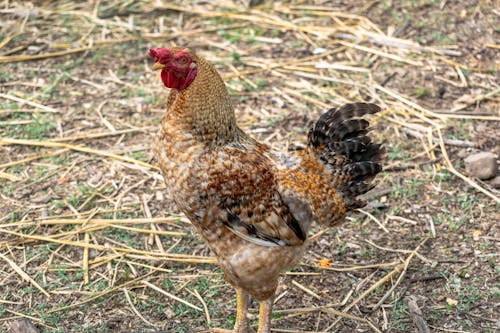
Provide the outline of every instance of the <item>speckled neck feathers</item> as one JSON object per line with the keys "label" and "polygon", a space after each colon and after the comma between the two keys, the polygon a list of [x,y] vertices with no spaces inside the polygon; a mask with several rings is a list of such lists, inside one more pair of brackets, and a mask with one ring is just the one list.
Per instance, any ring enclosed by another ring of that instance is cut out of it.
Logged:
{"label": "speckled neck feathers", "polygon": [[163,120],[163,126],[179,126],[186,131],[193,135],[193,138],[208,145],[221,145],[240,140],[245,135],[237,126],[233,107],[225,85],[222,79],[213,66],[201,57],[196,57],[196,61],[198,66],[198,72],[195,79],[188,88],[181,90],[172,89],[169,96],[167,104],[167,111]]}

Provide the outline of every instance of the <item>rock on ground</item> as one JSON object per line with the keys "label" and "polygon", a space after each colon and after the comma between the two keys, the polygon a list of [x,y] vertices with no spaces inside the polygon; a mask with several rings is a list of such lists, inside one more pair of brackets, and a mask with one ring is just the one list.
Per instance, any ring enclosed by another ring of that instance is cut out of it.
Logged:
{"label": "rock on ground", "polygon": [[492,178],[496,176],[497,170],[497,166],[496,155],[491,152],[480,152],[471,155],[464,159],[466,171],[469,175],[483,180]]}
{"label": "rock on ground", "polygon": [[22,318],[15,321],[10,324],[10,332],[8,333],[39,333],[39,331],[31,322],[31,321],[25,318]]}

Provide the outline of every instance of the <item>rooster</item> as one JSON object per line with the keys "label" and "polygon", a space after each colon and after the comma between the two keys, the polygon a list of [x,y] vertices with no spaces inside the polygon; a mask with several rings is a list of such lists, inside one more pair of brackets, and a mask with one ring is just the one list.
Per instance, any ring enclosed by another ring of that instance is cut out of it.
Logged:
{"label": "rooster", "polygon": [[259,314],[258,333],[269,333],[271,328],[271,315],[273,300],[280,274],[299,260],[302,256],[312,221],[331,226],[343,221],[347,212],[365,205],[358,196],[373,188],[372,180],[381,170],[382,149],[380,145],[372,142],[368,135],[369,123],[363,116],[377,113],[381,108],[371,103],[353,103],[325,112],[309,131],[307,149],[290,152],[279,152],[254,139],[237,126],[234,110],[224,82],[216,70],[206,59],[187,48],[150,48],[149,53],[154,60],[153,70],[161,70],[161,80],[170,91],[155,148],[155,153],[171,197],[177,206],[187,217],[215,255],[227,281],[235,288],[237,297],[237,315],[233,332],[214,328],[213,332],[253,333],[247,316],[251,296],[259,302]]}

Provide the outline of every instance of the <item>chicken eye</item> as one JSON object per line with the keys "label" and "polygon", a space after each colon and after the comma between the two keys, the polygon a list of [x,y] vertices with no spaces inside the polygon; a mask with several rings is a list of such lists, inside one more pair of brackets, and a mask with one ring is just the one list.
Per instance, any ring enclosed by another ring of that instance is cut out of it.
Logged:
{"label": "chicken eye", "polygon": [[186,64],[188,61],[187,57],[183,56],[184,57],[181,57],[177,60],[182,64]]}

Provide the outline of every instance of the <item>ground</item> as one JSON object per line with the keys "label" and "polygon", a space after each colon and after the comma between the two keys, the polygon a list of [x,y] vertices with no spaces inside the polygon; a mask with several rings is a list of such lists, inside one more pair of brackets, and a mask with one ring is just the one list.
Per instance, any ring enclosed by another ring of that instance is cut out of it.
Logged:
{"label": "ground", "polygon": [[383,106],[384,112],[374,119],[374,133],[387,149],[387,162],[374,190],[367,197],[370,204],[334,230],[315,229],[303,262],[284,275],[276,297],[273,332],[415,332],[415,303],[424,322],[435,332],[495,332],[499,329],[498,192],[493,181],[476,180],[465,173],[463,158],[477,151],[499,152],[499,11],[494,1],[303,1],[279,2],[255,1],[255,7],[245,7],[246,2],[181,1],[112,1],[79,2],[7,1],[0,5],[0,278],[0,331],[8,331],[12,323],[24,316],[42,332],[195,332],[217,326],[231,328],[235,317],[234,291],[224,280],[209,251],[170,201],[152,156],[151,143],[158,129],[167,94],[147,56],[147,48],[186,44],[211,60],[225,79],[235,106],[240,126],[260,140],[284,150],[304,146],[307,129],[325,108],[351,101],[371,101]]}

